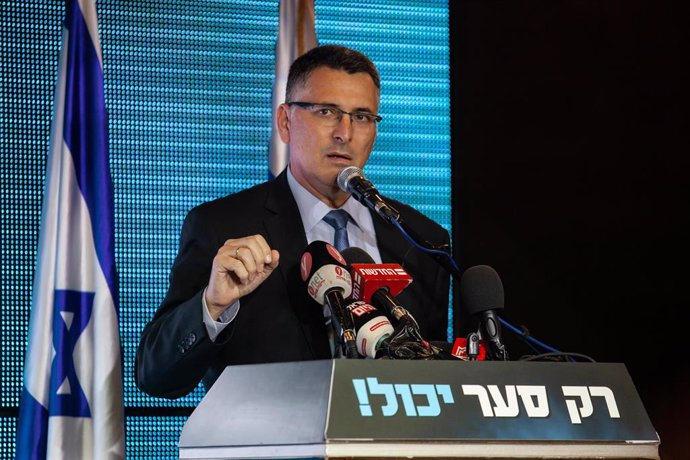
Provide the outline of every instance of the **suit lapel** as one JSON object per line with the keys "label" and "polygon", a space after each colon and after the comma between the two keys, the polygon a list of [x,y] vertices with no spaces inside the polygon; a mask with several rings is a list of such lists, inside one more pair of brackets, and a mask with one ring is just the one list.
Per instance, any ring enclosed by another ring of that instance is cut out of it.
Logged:
{"label": "suit lapel", "polygon": [[312,353],[315,358],[322,358],[330,356],[328,344],[324,329],[324,321],[322,312],[307,295],[305,284],[300,278],[299,269],[299,262],[302,254],[307,244],[306,237],[298,208],[287,181],[287,172],[283,171],[275,180],[267,198],[265,207],[267,212],[264,221],[264,225],[267,233],[269,245],[280,252],[280,272],[286,287],[292,309],[302,329],[306,341]]}
{"label": "suit lapel", "polygon": [[287,183],[287,174],[285,170],[274,181],[266,202],[267,215],[264,221],[265,227],[270,240],[269,244],[280,252],[280,271],[286,282],[288,281],[290,267],[298,262],[307,243],[305,234],[297,205]]}

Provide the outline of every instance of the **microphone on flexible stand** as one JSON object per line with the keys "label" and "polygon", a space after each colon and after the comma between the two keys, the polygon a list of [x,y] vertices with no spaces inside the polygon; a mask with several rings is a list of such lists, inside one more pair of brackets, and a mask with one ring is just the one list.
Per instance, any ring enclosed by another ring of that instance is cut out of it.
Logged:
{"label": "microphone on flexible stand", "polygon": [[370,181],[366,179],[361,169],[355,166],[349,166],[340,171],[336,179],[338,187],[343,191],[352,195],[355,199],[380,216],[383,220],[392,225],[407,239],[419,249],[428,254],[440,265],[454,277],[459,279],[461,275],[457,266],[450,255],[450,246],[445,243],[439,245],[427,240],[413,228],[404,222],[399,212],[387,202]]}
{"label": "microphone on flexible stand", "polygon": [[495,360],[508,360],[508,354],[501,339],[501,327],[495,310],[504,309],[504,290],[500,278],[494,269],[486,265],[477,265],[469,268],[463,273],[460,284],[461,301],[466,312],[478,321],[478,328],[480,337],[489,347],[491,357]]}
{"label": "microphone on flexible stand", "polygon": [[337,177],[337,185],[343,191],[350,194],[358,201],[381,216],[385,220],[389,222],[393,220],[398,221],[400,218],[400,213],[386,202],[371,182],[366,179],[361,169],[355,166],[349,166],[340,171]]}

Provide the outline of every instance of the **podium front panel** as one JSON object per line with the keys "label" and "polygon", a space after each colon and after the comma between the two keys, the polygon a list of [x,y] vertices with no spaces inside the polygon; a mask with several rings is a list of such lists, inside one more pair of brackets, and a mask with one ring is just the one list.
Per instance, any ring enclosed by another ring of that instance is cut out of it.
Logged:
{"label": "podium front panel", "polygon": [[586,441],[653,442],[659,440],[623,364],[585,363],[389,361],[340,360],[335,362],[332,397],[326,434],[327,439],[428,440],[475,440]]}

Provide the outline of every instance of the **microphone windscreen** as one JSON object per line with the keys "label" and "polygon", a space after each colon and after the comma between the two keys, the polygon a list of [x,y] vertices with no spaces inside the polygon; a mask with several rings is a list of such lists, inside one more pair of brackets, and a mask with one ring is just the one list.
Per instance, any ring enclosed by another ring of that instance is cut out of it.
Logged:
{"label": "microphone windscreen", "polygon": [[348,247],[341,252],[341,254],[347,262],[348,267],[354,264],[375,264],[374,260],[367,252],[362,249],[358,247]]}
{"label": "microphone windscreen", "polygon": [[487,265],[479,265],[468,268],[463,274],[460,283],[460,293],[462,306],[469,315],[473,315],[488,310],[496,310],[504,308],[504,292],[502,283],[500,278],[496,271],[491,267]]}
{"label": "microphone windscreen", "polygon": [[364,177],[361,169],[355,166],[350,166],[343,169],[338,175],[336,179],[338,187],[344,192],[349,193],[352,191],[348,189],[348,184],[350,180],[354,177]]}
{"label": "microphone windscreen", "polygon": [[331,288],[337,288],[341,290],[341,296],[346,297],[351,294],[352,286],[351,277],[347,268],[345,259],[342,256],[333,246],[323,241],[317,240],[308,245],[303,254],[300,261],[300,272],[302,280],[306,283],[308,294],[322,306],[325,301],[324,296]]}
{"label": "microphone windscreen", "polygon": [[364,357],[374,358],[382,340],[390,336],[395,331],[389,320],[384,313],[368,303],[361,301],[356,301],[347,305],[347,309],[350,313],[356,333],[356,337],[358,352]]}
{"label": "microphone windscreen", "polygon": [[351,247],[344,250],[342,254],[347,262],[347,266],[351,273],[353,282],[352,288],[353,298],[369,302],[376,302],[373,298],[374,294],[381,289],[385,289],[392,297],[399,295],[412,281],[412,277],[398,264],[376,264],[372,257],[361,248]]}

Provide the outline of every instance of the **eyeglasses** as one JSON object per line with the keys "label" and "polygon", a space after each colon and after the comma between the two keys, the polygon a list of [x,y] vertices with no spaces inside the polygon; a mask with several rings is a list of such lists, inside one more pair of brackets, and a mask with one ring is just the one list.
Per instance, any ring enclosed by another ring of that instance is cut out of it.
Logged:
{"label": "eyeglasses", "polygon": [[372,113],[364,111],[359,111],[347,112],[334,105],[328,104],[323,104],[307,102],[287,102],[287,106],[296,106],[307,110],[320,120],[325,124],[330,126],[334,126],[341,122],[344,114],[349,115],[354,126],[370,127],[375,126],[376,123],[382,121],[382,117]]}

